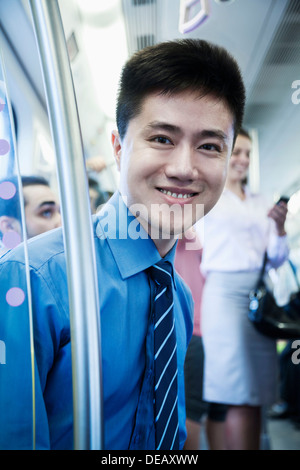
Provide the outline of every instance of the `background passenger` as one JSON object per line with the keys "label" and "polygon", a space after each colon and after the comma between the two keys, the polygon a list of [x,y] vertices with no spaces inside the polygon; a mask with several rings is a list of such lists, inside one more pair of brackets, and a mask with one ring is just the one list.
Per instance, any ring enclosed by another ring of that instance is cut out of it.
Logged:
{"label": "background passenger", "polygon": [[[51,189],[48,182],[45,178],[40,176],[31,175],[21,177],[25,211],[25,218],[27,235],[28,239],[47,231],[61,226],[61,215],[58,200],[55,194]],[[1,254],[14,247],[22,241],[21,214],[19,193],[17,176],[3,179],[2,183],[6,184],[9,183],[13,185],[14,189],[14,196],[7,198],[0,197],[0,222]],[[14,234],[14,243],[5,245],[5,239],[9,240],[9,236]]]}
{"label": "background passenger", "polygon": [[45,232],[61,226],[61,218],[59,202],[57,197],[50,187],[48,181],[44,178],[40,176],[22,176],[22,183],[24,200],[27,237],[30,238]]}
{"label": "background passenger", "polygon": [[256,331],[247,316],[250,290],[256,285],[263,260],[265,250],[267,250],[270,263],[275,267],[280,266],[288,256],[287,236],[284,227],[287,211],[287,204],[274,205],[269,212],[262,197],[256,194],[252,194],[244,183],[248,171],[251,146],[251,140],[246,132],[242,131],[237,138],[231,158],[224,192],[214,208],[204,219],[204,229],[203,252],[201,268],[206,277],[203,294],[202,313],[202,328],[205,356],[204,381],[204,398],[208,401],[229,404],[227,416],[227,440],[229,449],[253,450],[259,448],[261,418],[260,413],[262,405],[270,405],[275,401],[277,384],[277,364],[276,341],[264,336]]}
{"label": "background passenger", "polygon": [[102,204],[104,204],[109,198],[109,196],[107,192],[102,191],[102,190],[98,181],[91,176],[88,176],[89,194],[90,201],[92,214],[95,214]]}

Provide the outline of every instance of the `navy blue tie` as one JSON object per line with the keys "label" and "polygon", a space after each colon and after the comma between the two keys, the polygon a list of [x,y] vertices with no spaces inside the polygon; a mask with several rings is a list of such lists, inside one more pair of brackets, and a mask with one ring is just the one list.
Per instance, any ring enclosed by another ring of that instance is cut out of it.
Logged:
{"label": "navy blue tie", "polygon": [[162,260],[152,266],[148,271],[155,284],[155,291],[153,303],[154,333],[154,399],[156,450],[179,450],[179,442],[178,408],[177,369],[177,349],[175,325],[173,310],[172,269],[171,263]]}

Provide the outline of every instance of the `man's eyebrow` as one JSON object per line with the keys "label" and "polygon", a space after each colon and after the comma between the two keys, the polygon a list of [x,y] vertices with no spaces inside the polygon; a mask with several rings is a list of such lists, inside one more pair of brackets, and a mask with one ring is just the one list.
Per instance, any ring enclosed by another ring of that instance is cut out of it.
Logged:
{"label": "man's eyebrow", "polygon": [[200,132],[199,132],[198,136],[201,138],[217,138],[221,140],[225,143],[227,143],[229,138],[228,135],[221,130],[217,129],[206,129]]}
{"label": "man's eyebrow", "polygon": [[164,130],[170,132],[177,133],[182,132],[180,128],[180,127],[177,126],[166,122],[160,121],[152,121],[146,126],[146,130]]}
{"label": "man's eyebrow", "polygon": [[56,202],[54,201],[44,201],[38,205],[37,209],[38,209],[46,205],[48,205],[55,206],[56,204]]}
{"label": "man's eyebrow", "polygon": [[[154,122],[150,122],[146,127],[146,131],[147,129],[154,130],[163,130],[179,134],[179,133],[183,132],[180,127],[166,122],[160,121],[152,121]],[[217,138],[221,140],[225,143],[227,143],[229,138],[227,134],[221,130],[219,129],[205,129],[203,130],[194,134],[199,138]]]}

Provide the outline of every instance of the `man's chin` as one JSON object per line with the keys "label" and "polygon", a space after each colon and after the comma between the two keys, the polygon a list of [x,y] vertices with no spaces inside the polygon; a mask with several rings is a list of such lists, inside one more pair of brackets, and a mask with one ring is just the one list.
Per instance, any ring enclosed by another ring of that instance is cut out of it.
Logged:
{"label": "man's chin", "polygon": [[171,240],[183,238],[182,237],[185,231],[189,229],[191,227],[190,223],[186,228],[183,224],[179,226],[164,226],[152,224],[150,228],[150,235],[153,240]]}

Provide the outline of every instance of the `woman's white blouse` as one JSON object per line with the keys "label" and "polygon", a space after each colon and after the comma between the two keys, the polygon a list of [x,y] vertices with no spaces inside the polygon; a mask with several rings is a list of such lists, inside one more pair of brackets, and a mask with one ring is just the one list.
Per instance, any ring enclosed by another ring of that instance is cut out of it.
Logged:
{"label": "woman's white blouse", "polygon": [[279,237],[276,232],[275,224],[273,220],[267,216],[269,208],[264,199],[261,195],[251,194],[246,188],[246,199],[242,200],[232,192],[225,188],[220,199],[213,209],[202,219],[196,224],[195,228],[203,244],[203,251],[201,269],[204,274],[210,271],[251,271],[260,269],[266,248],[270,262],[273,267],[278,267],[287,259],[289,251],[286,236]]}

